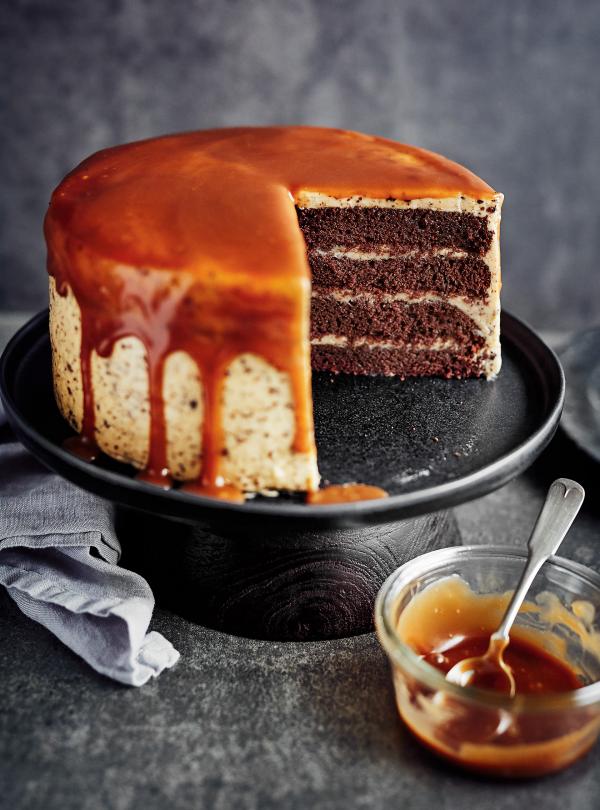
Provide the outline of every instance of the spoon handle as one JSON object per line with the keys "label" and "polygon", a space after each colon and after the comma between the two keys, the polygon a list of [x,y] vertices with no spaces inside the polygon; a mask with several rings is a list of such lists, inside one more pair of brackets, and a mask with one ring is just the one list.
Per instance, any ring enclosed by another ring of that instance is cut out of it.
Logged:
{"label": "spoon handle", "polygon": [[509,633],[524,599],[536,575],[543,564],[559,547],[575,518],[582,504],[585,494],[583,487],[576,482],[565,478],[558,478],[550,487],[544,504],[535,525],[528,543],[529,552],[527,563],[498,630],[492,635],[496,638],[508,639]]}

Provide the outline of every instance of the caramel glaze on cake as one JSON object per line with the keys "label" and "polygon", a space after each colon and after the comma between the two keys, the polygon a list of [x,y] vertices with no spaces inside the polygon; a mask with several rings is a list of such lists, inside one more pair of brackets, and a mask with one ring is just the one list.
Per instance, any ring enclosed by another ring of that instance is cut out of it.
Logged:
{"label": "caramel glaze on cake", "polygon": [[[49,272],[53,279],[55,299],[73,295],[80,313],[80,367],[83,398],[81,419],[76,418],[65,394],[57,395],[63,413],[81,433],[80,448],[98,443],[107,452],[143,467],[146,479],[167,484],[172,476],[190,480],[189,467],[182,471],[168,463],[164,387],[165,363],[175,353],[184,352],[195,361],[202,383],[201,461],[194,486],[208,493],[225,484],[251,489],[263,486],[272,479],[228,480],[222,469],[225,455],[222,408],[224,384],[233,361],[241,356],[256,355],[290,378],[295,430],[289,441],[291,453],[307,460],[299,479],[282,484],[281,488],[314,490],[318,485],[312,416],[309,328],[312,275],[306,248],[320,285],[345,286],[362,271],[345,256],[316,252],[344,245],[365,250],[364,232],[371,232],[370,241],[393,246],[395,232],[402,226],[404,247],[410,251],[428,244],[459,246],[456,271],[448,283],[459,293],[478,295],[488,282],[480,258],[490,245],[486,215],[466,215],[455,210],[413,210],[409,201],[430,200],[434,209],[450,198],[475,200],[484,208],[496,193],[468,170],[436,154],[376,137],[346,131],[305,127],[221,129],[168,136],[104,150],[83,161],[54,191],[45,223]],[[94,357],[108,358],[119,341],[135,338],[143,344],[148,372],[149,440],[146,456],[122,453],[101,440],[93,373]],[[394,280],[404,260],[404,276],[429,289],[439,256],[419,267],[404,257],[391,258],[379,280],[380,292],[395,293]],[[308,194],[318,199],[396,201],[374,220],[366,207],[343,208],[301,203]],[[325,334],[340,315],[332,298],[318,315],[312,333]],[[372,316],[368,305],[354,310],[354,320]],[[465,267],[471,270],[467,290],[461,286]],[[430,308],[429,319],[440,315]]]}

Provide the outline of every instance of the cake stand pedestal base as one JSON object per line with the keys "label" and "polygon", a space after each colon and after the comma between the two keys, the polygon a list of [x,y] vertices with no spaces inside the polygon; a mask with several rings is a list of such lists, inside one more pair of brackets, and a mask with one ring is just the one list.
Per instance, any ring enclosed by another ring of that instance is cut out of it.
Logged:
{"label": "cake stand pedestal base", "polygon": [[451,512],[442,512],[400,522],[371,527],[308,531],[240,531],[212,532],[194,525],[120,507],[116,525],[123,550],[122,565],[138,572],[150,582],[158,604],[195,622],[231,634],[270,640],[308,641],[339,638],[372,631],[375,597],[382,583],[398,566],[420,554],[442,547],[461,544],[458,528]]}

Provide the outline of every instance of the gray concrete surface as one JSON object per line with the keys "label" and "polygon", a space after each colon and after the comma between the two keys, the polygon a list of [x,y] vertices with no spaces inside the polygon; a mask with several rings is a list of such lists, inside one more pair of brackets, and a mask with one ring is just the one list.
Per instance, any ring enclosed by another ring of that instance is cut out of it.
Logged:
{"label": "gray concrete surface", "polygon": [[[0,719],[0,794],[3,806],[15,810],[138,810],[204,808],[263,810],[267,808],[371,808],[511,810],[534,805],[550,810],[597,810],[600,791],[599,748],[565,772],[542,780],[503,783],[459,773],[428,754],[417,745],[397,719],[387,663],[373,635],[322,643],[269,643],[228,636],[195,625],[157,608],[152,625],[171,639],[183,655],[177,667],[141,689],[127,689],[98,676],[43,629],[21,615],[5,593],[0,593],[0,681],[2,688]],[[456,510],[465,542],[523,542],[542,497],[544,485],[556,466],[571,476],[580,466],[578,457],[567,457],[560,440],[536,469],[500,491]],[[591,500],[566,543],[563,554],[600,569],[600,513]]]}
{"label": "gray concrete surface", "polygon": [[600,282],[596,259],[600,250],[598,141],[600,129],[600,17],[595,0],[572,0],[568,3],[528,0],[492,4],[480,0],[247,0],[10,0],[2,4],[0,35],[0,177],[0,309],[38,309],[45,304],[44,251],[41,224],[50,192],[64,173],[86,155],[108,145],[176,130],[245,124],[300,123],[340,126],[384,135],[434,149],[468,165],[507,196],[502,231],[505,306],[540,328],[575,329],[599,320]]}

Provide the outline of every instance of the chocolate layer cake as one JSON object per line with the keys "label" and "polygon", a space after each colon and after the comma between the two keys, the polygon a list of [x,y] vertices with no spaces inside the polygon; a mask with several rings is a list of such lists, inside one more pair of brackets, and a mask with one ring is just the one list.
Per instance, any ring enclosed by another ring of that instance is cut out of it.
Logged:
{"label": "chocolate layer cake", "polygon": [[337,372],[407,376],[437,375],[447,377],[494,376],[500,368],[499,317],[500,270],[498,236],[502,195],[485,200],[457,196],[453,198],[400,200],[359,197],[336,199],[320,194],[305,194],[297,202],[299,220],[307,245],[312,280],[311,334],[313,368]]}
{"label": "chocolate layer cake", "polygon": [[194,491],[228,498],[263,489],[316,490],[319,481],[313,432],[310,367],[324,369],[353,373],[492,377],[499,370],[498,319],[499,267],[498,228],[502,198],[471,172],[433,153],[374,137],[340,130],[294,127],[215,130],[163,137],[105,150],[82,162],[55,190],[46,219],[54,382],[59,409],[80,435],[70,448],[89,457],[99,449],[142,470],[144,479],[165,487],[178,478]]}

